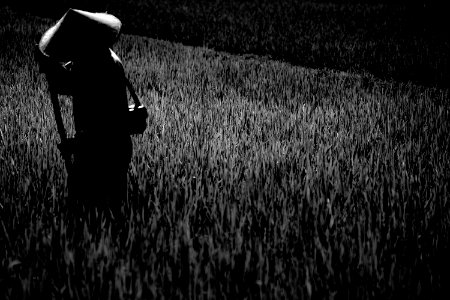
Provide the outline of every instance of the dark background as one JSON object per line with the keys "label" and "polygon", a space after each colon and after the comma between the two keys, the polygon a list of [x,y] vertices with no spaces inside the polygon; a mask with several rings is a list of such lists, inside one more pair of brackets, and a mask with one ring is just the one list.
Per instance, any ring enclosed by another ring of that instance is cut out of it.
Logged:
{"label": "dark background", "polygon": [[108,11],[121,19],[124,25],[123,32],[148,36],[153,38],[181,42],[188,45],[203,46],[233,53],[258,55],[285,61],[297,65],[316,68],[326,68],[372,74],[383,79],[408,81],[429,86],[449,87],[450,79],[449,57],[450,49],[450,40],[445,29],[450,25],[442,1],[424,0],[409,1],[401,0],[334,0],[297,1],[289,0],[274,1],[268,0],[230,0],[226,1],[214,0],[134,0],[71,1],[43,0],[39,1],[25,0],[12,0],[8,4],[18,10],[42,16],[58,19],[70,7],[94,11]]}

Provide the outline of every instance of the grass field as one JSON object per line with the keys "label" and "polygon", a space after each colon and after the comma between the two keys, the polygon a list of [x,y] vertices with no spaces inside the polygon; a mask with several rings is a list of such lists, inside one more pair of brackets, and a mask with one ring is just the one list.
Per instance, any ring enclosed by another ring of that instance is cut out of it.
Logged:
{"label": "grass field", "polygon": [[[66,178],[63,164],[56,147],[58,139],[45,83],[33,59],[33,43],[52,22],[0,8],[0,217],[0,298],[109,299],[190,298],[197,299],[226,298],[313,299],[438,298],[440,292],[447,292],[450,278],[449,144],[450,115],[448,90],[380,80],[374,77],[323,69],[309,69],[255,56],[240,56],[125,34],[115,48],[139,94],[151,112],[153,121],[144,135],[134,139],[135,150],[130,168],[129,202],[122,207],[126,222],[118,225],[119,234],[112,234],[109,227],[93,230],[83,224],[74,231],[65,204]],[[68,100],[63,106],[67,117],[71,107]]]}

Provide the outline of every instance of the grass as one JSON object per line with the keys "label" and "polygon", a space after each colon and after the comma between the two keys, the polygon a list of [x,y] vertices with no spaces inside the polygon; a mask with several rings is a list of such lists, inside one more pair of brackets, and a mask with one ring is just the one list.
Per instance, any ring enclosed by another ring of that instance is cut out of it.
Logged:
{"label": "grass", "polygon": [[37,1],[15,0],[11,3],[20,9],[59,18],[66,11],[67,7],[76,7],[89,10],[107,10],[123,20],[125,32],[197,46],[205,46],[212,49],[240,54],[249,53],[267,56],[295,64],[312,68],[329,68],[352,72],[368,72],[386,80],[412,81],[430,86],[450,87],[449,64],[450,42],[444,29],[449,27],[443,4],[433,0],[396,1],[376,0],[319,0],[299,1],[235,0],[221,1],[199,0],[175,0],[95,1],[64,1],[43,0]]}
{"label": "grass", "polygon": [[[130,169],[129,202],[123,205],[124,221],[113,234],[110,227],[93,228],[70,217],[65,204],[66,187],[64,166],[56,148],[57,136],[45,82],[32,58],[32,45],[52,21],[25,15],[3,8],[0,12],[0,118],[1,122],[0,173],[1,222],[0,235],[0,292],[6,299],[55,298],[145,299],[152,298],[309,298],[314,299],[343,298],[438,298],[441,292],[448,292],[449,266],[449,115],[448,90],[380,80],[374,77],[323,69],[309,69],[255,56],[241,56],[124,34],[115,48],[139,94],[151,112],[153,121],[144,135],[134,139],[134,153]],[[70,104],[64,105],[67,118]]]}

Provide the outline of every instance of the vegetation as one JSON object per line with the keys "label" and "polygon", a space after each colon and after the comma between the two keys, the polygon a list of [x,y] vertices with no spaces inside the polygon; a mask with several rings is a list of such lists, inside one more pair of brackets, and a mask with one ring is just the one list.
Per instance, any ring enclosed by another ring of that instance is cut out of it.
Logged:
{"label": "vegetation", "polygon": [[107,10],[120,18],[124,23],[124,30],[128,33],[138,34],[158,39],[174,41],[196,46],[205,46],[212,49],[240,54],[247,53],[267,56],[306,67],[319,68],[331,68],[346,71],[363,73],[368,72],[384,79],[406,80],[428,85],[449,87],[450,79],[450,41],[446,30],[450,25],[443,2],[436,0],[393,0],[311,0],[307,1],[285,0],[278,1],[264,0],[231,0],[223,1],[201,0],[135,0],[131,1],[113,0],[96,1],[48,0],[10,0],[19,8],[59,18],[68,7],[76,7],[92,10]]}
{"label": "vegetation", "polygon": [[[130,35],[123,35],[115,48],[139,94],[151,112],[153,119],[145,135],[135,138],[135,150],[130,170],[129,202],[123,205],[124,221],[112,232],[111,227],[91,228],[84,222],[68,217],[64,167],[56,147],[58,140],[45,82],[33,60],[32,45],[52,21],[19,14],[3,7],[0,11],[0,221],[0,296],[7,299],[54,298],[144,299],[155,298],[276,298],[299,299],[356,298],[435,298],[448,291],[449,269],[449,180],[449,90],[380,80],[371,76],[321,69],[309,69],[254,56],[240,56]],[[70,106],[68,101],[64,106],[68,127]]]}

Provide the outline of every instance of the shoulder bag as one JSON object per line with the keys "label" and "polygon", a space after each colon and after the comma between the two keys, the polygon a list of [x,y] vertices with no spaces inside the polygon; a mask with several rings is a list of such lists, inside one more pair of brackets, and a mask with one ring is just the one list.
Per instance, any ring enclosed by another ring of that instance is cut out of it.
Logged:
{"label": "shoulder bag", "polygon": [[127,117],[127,125],[129,134],[132,135],[143,134],[143,133],[147,127],[148,112],[145,106],[140,102],[138,97],[135,92],[132,85],[128,79],[129,78],[125,78],[127,87],[133,99],[134,104],[130,105],[129,106]]}

